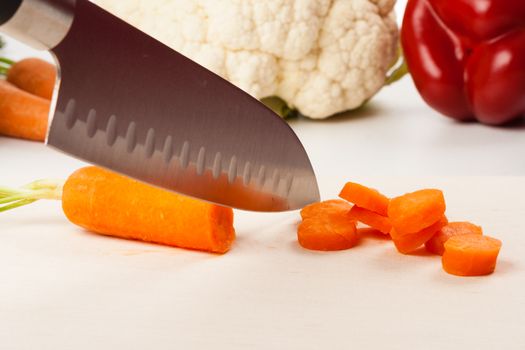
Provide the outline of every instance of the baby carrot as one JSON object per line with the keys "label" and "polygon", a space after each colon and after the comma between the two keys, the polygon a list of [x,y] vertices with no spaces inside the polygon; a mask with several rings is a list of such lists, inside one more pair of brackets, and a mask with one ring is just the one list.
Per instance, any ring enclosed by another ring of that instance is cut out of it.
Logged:
{"label": "baby carrot", "polygon": [[354,205],[349,212],[348,215],[352,220],[358,221],[375,229],[383,233],[388,235],[392,228],[389,219],[374,212]]}
{"label": "baby carrot", "polygon": [[7,80],[21,89],[37,96],[50,100],[52,96],[55,84],[56,76],[56,68],[53,64],[38,58],[26,58],[12,64],[7,71]]}
{"label": "baby carrot", "polygon": [[351,182],[347,182],[342,190],[339,195],[342,198],[360,207],[374,212],[379,214],[383,216],[387,216],[387,211],[389,202],[388,198],[376,190],[356,183]]}
{"label": "baby carrot", "polygon": [[337,215],[349,212],[352,206],[348,202],[341,200],[336,199],[334,200],[328,200],[311,204],[303,208],[300,213],[303,220],[307,218],[319,215],[330,215],[332,214]]}
{"label": "baby carrot", "polygon": [[501,247],[501,241],[490,237],[477,234],[468,234],[464,235],[457,235],[450,238],[444,244],[445,250],[442,259],[442,264],[443,268],[447,273],[460,276],[477,276],[490,274],[495,270],[497,258]]}
{"label": "baby carrot", "polygon": [[40,97],[33,95],[18,88],[5,80],[0,79],[0,134],[8,136],[38,141],[44,141],[46,135],[50,105],[50,101]]}
{"label": "baby carrot", "polygon": [[64,213],[70,221],[91,231],[106,235],[192,249],[202,250],[217,253],[224,253],[230,249],[235,237],[233,225],[233,212],[231,208],[227,208],[190,198],[154,187],[100,168],[91,166],[79,169],[66,180],[62,188],[61,184],[45,187],[38,183],[30,189],[23,189],[19,192],[7,189],[0,189],[0,193],[6,194],[0,203],[12,203],[5,207],[0,207],[0,211],[27,204],[37,199],[61,199]]}
{"label": "baby carrot", "polygon": [[444,215],[446,207],[442,191],[434,189],[425,189],[410,193],[391,199],[388,208],[388,216],[392,225],[396,231],[404,233],[413,233],[418,232],[435,223]]}
{"label": "baby carrot", "polygon": [[447,219],[444,215],[439,221],[415,233],[402,233],[393,228],[390,234],[397,250],[403,254],[408,254],[414,251],[420,247],[440,230],[443,226],[447,224]]}
{"label": "baby carrot", "polygon": [[450,237],[458,235],[467,234],[477,234],[482,235],[482,228],[469,222],[450,222],[439,230],[432,238],[425,243],[426,250],[432,253],[439,255],[443,255],[444,249],[444,244]]}

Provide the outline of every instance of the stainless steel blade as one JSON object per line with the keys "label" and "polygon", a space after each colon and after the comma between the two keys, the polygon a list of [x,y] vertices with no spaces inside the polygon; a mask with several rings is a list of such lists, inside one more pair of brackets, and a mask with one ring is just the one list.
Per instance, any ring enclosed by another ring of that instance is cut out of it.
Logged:
{"label": "stainless steel blade", "polygon": [[86,0],[77,0],[73,23],[65,39],[52,50],[60,64],[60,83],[58,97],[47,140],[49,145],[80,158],[149,183],[194,197],[237,208],[256,211],[279,211],[295,209],[320,199],[315,176],[305,150],[291,128],[276,115],[258,101],[223,79]]}

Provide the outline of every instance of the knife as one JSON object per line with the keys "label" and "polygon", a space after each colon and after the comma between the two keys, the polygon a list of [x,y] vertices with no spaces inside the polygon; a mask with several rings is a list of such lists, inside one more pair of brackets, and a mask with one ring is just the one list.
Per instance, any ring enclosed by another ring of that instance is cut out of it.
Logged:
{"label": "knife", "polygon": [[317,182],[309,159],[301,143],[291,128],[279,117],[257,100],[220,77],[87,0],[3,0],[0,6],[0,30],[35,48],[50,50],[58,63],[58,77],[51,106],[47,145],[81,159],[148,183],[193,197],[231,207],[254,211],[281,211],[297,209],[320,199]]}

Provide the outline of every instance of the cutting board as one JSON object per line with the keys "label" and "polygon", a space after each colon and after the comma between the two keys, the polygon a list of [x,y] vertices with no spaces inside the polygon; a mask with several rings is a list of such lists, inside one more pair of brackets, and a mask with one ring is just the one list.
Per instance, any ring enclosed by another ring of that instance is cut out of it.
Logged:
{"label": "cutting board", "polygon": [[[482,226],[487,234],[502,239],[503,245],[496,272],[489,277],[461,278],[445,274],[438,258],[421,252],[408,256],[397,253],[391,242],[379,236],[365,235],[358,246],[348,251],[325,253],[303,250],[295,240],[299,213],[261,214],[235,211],[235,224],[238,238],[230,252],[221,256],[100,236],[83,230],[67,222],[58,202],[42,202],[0,215],[0,349],[256,349],[525,349],[525,177],[502,175],[525,174],[523,127],[496,129],[473,124],[458,124],[436,115],[423,105],[408,79],[393,90],[385,89],[369,107],[323,123],[298,120],[290,122],[310,154],[324,199],[334,198],[346,180],[352,180],[378,188],[391,196],[426,187],[441,188],[446,194],[449,220],[469,220]],[[84,164],[37,143],[0,138],[0,183],[7,185],[20,185],[42,177],[63,178]]]}

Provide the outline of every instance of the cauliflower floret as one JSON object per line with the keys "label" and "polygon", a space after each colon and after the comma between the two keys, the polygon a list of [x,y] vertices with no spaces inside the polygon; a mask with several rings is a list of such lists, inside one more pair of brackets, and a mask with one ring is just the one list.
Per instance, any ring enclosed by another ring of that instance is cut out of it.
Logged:
{"label": "cauliflower floret", "polygon": [[357,108],[376,93],[384,84],[386,74],[396,55],[398,33],[393,10],[394,0],[159,0],[94,0],[101,6],[228,80],[258,99],[277,95],[306,116],[318,119],[325,118],[342,111]]}

